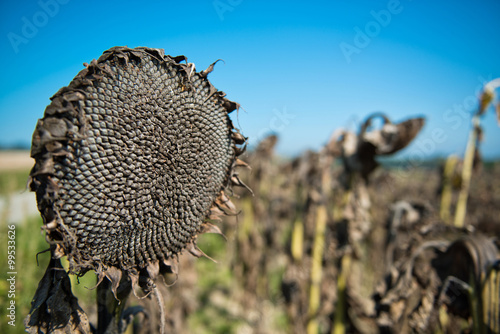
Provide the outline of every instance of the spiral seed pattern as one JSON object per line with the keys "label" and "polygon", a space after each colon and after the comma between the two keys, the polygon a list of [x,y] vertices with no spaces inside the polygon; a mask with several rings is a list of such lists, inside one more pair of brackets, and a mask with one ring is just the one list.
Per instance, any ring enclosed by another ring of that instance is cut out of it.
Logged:
{"label": "spiral seed pattern", "polygon": [[[228,101],[216,93],[204,75],[194,72],[192,64],[180,64],[167,56],[162,59],[144,49],[132,53],[117,52],[91,65],[74,79],[70,86],[56,94],[34,132],[32,154],[37,162],[32,172],[32,187],[37,193],[39,207],[46,220],[54,219],[58,222],[57,237],[64,241],[66,253],[71,253],[76,260],[90,261],[124,269],[143,268],[149,263],[170,258],[178,254],[195,238],[217,197],[228,183],[235,158],[235,144],[232,138],[233,130],[226,105]],[[55,184],[54,196],[46,184]]]}

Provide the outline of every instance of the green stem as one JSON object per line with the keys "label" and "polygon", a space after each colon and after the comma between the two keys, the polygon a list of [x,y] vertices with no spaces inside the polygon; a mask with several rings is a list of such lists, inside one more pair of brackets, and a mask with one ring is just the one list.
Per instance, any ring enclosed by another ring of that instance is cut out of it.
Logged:
{"label": "green stem", "polygon": [[440,215],[441,220],[446,223],[450,223],[450,210],[452,194],[452,178],[454,170],[458,160],[456,156],[452,155],[447,158],[444,169],[443,174],[443,184],[441,196]]}
{"label": "green stem", "polygon": [[[298,263],[302,262],[303,255],[304,233],[303,213],[304,207],[301,205],[297,205],[296,209],[295,218],[293,225],[291,237],[291,252],[293,260]],[[303,187],[298,183],[296,193],[296,197],[297,203],[304,203],[302,192],[303,194]]]}
{"label": "green stem", "polygon": [[346,333],[347,321],[347,297],[346,293],[347,279],[351,265],[351,255],[348,253],[343,256],[341,261],[341,265],[340,272],[337,283],[337,288],[338,294],[334,317],[334,322],[332,330],[332,334],[341,334]]}
{"label": "green stem", "polygon": [[317,314],[320,306],[320,295],[322,272],[322,264],[324,245],[324,237],[326,228],[327,216],[326,206],[322,204],[317,208],[316,217],[316,229],[314,241],[312,258],[311,281],[309,300],[309,305],[308,314],[310,319],[307,328],[307,334],[316,334],[318,330]]}
{"label": "green stem", "polygon": [[293,225],[291,245],[291,253],[294,260],[299,264],[302,260],[303,249],[303,245],[304,227],[302,221],[298,218],[297,218],[294,223]]}
{"label": "green stem", "polygon": [[328,218],[326,201],[330,191],[330,177],[329,168],[331,164],[331,159],[326,157],[321,166],[321,193],[322,199],[316,210],[316,222],[315,233],[312,256],[312,263],[310,279],[311,279],[308,314],[309,320],[307,327],[307,334],[314,334],[318,333],[319,326],[318,323],[318,312],[320,307],[321,297],[322,264],[325,246],[325,234]]}

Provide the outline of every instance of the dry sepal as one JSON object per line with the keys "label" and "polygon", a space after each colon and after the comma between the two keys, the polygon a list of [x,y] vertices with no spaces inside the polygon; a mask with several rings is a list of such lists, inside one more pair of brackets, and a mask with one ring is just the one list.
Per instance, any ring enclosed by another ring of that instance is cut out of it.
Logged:
{"label": "dry sepal", "polygon": [[221,232],[208,221],[221,214],[235,212],[235,208],[224,191],[239,180],[234,170],[246,139],[233,126],[228,114],[238,108],[238,104],[225,98],[225,94],[213,87],[206,77],[213,68],[213,63],[206,71],[196,72],[194,64],[188,62],[184,56],[173,57],[165,55],[162,49],[115,47],[104,52],[98,60],[94,60],[74,78],[70,84],[57,92],[37,125],[33,135],[31,155],[36,161],[30,175],[30,189],[36,192],[38,207],[44,220],[47,241],[53,245],[53,254],[59,257],[67,255],[70,265],[70,272],[81,275],[94,269],[100,278],[120,279],[121,275],[115,275],[117,269],[130,277],[134,286],[139,285],[147,291],[159,273],[176,272],[178,255],[185,249],[197,256],[204,254],[196,247],[196,235],[205,232]]}

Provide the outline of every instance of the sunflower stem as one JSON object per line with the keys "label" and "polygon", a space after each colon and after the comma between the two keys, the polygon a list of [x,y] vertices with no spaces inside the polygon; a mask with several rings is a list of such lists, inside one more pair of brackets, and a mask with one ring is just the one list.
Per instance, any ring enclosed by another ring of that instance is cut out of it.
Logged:
{"label": "sunflower stem", "polygon": [[311,284],[309,294],[309,304],[308,313],[309,321],[307,325],[307,334],[317,334],[319,329],[318,317],[318,313],[320,309],[321,301],[321,285],[323,273],[323,269],[322,265],[325,247],[325,234],[328,220],[327,205],[327,200],[330,190],[330,173],[331,157],[324,157],[324,161],[321,162],[320,172],[321,182],[320,190],[321,200],[316,209],[316,221],[314,241],[312,253],[312,262],[310,278]]}
{"label": "sunflower stem", "polygon": [[478,113],[472,118],[472,128],[470,133],[468,142],[464,158],[462,173],[462,186],[459,195],[456,209],[455,214],[454,225],[459,228],[464,227],[464,223],[465,219],[467,204],[473,167],[474,157],[476,149],[479,125],[480,121]]}
{"label": "sunflower stem", "polygon": [[[301,205],[297,205],[296,209],[295,218],[293,225],[291,236],[291,244],[290,248],[292,257],[296,263],[300,263],[303,257],[304,241],[304,219],[303,215],[304,207]],[[303,187],[298,183],[296,193],[296,197],[297,203],[304,203]]]}
{"label": "sunflower stem", "polygon": [[316,212],[316,229],[313,248],[311,276],[310,275],[311,282],[309,298],[309,305],[308,314],[310,319],[307,328],[307,334],[316,334],[318,331],[318,312],[320,307],[321,293],[322,263],[325,239],[324,237],[326,228],[327,218],[326,204],[320,204]]}
{"label": "sunflower stem", "polygon": [[450,155],[446,160],[444,169],[443,174],[443,184],[441,196],[440,211],[440,217],[443,222],[448,223],[450,222],[450,210],[452,195],[452,179],[455,168],[458,161],[457,157],[454,155]]}
{"label": "sunflower stem", "polygon": [[346,333],[347,323],[347,281],[349,274],[351,263],[352,258],[350,253],[346,253],[341,260],[341,264],[340,271],[337,283],[337,293],[338,297],[335,310],[334,318],[334,322],[331,333],[334,334],[339,334]]}

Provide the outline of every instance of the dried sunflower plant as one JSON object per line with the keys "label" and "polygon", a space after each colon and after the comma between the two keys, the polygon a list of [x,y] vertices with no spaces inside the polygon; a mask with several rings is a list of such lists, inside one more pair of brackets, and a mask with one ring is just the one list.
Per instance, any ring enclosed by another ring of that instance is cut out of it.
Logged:
{"label": "dried sunflower plant", "polygon": [[[228,196],[232,185],[243,185],[234,168],[247,165],[237,158],[242,153],[246,139],[233,125],[228,114],[238,108],[238,104],[229,100],[208,81],[207,76],[213,69],[215,62],[206,70],[198,72],[185,56],[173,57],[166,55],[162,49],[115,47],[104,52],[100,59],[91,61],[68,85],[57,92],[37,125],[33,135],[31,155],[36,161],[30,175],[29,186],[36,194],[38,207],[44,222],[42,229],[50,246],[51,260],[34,296],[30,313],[24,321],[29,333],[123,333],[134,315],[141,311],[138,307],[124,310],[125,300],[131,292],[142,298],[149,295],[156,296],[164,320],[165,316],[161,297],[156,286],[158,277],[166,273],[177,273],[178,255],[185,250],[198,257],[205,254],[196,246],[197,235],[206,232],[222,233],[212,222],[222,215],[235,213],[235,208]],[[97,328],[93,327],[72,292],[68,274],[82,275],[93,270],[97,276],[98,316]],[[69,264],[67,272],[60,261],[65,255]],[[163,332],[164,324],[160,324],[159,332]]]}

